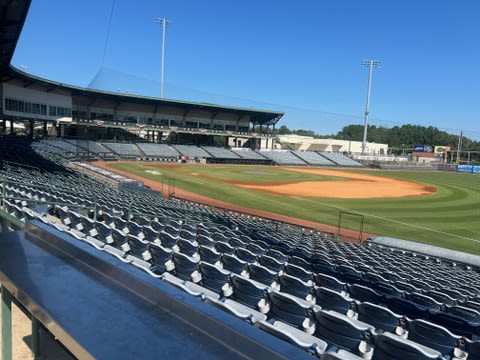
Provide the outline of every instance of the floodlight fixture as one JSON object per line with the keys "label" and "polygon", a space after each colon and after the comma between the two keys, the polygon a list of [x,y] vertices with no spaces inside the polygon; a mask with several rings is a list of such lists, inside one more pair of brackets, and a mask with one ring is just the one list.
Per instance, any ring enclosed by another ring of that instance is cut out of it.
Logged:
{"label": "floodlight fixture", "polygon": [[369,106],[371,89],[372,69],[375,67],[379,68],[380,66],[380,62],[375,60],[363,60],[361,64],[365,67],[368,67],[368,78],[367,91],[366,102],[364,122],[364,131],[362,145],[362,155],[366,155],[366,146],[367,134],[368,122]]}
{"label": "floodlight fixture", "polygon": [[170,20],[163,18],[157,18],[156,17],[155,22],[160,24],[161,26],[161,49],[160,80],[160,98],[163,98],[163,92],[164,72],[164,62],[165,42],[165,38],[166,26],[170,24],[171,22]]}

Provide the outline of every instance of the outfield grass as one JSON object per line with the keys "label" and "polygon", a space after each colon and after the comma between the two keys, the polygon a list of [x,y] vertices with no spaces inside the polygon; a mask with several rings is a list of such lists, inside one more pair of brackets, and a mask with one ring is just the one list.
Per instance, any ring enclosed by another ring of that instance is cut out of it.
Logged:
{"label": "outfield grass", "polygon": [[[431,195],[376,199],[348,199],[317,197],[283,196],[235,186],[230,182],[237,181],[246,181],[272,183],[331,180],[332,176],[309,174],[271,166],[191,165],[160,166],[142,163],[115,163],[114,167],[161,182],[174,181],[175,186],[210,197],[248,207],[333,225],[337,225],[340,210],[347,211],[365,215],[364,231],[371,233],[422,242],[477,254],[480,254],[480,175],[442,172],[389,171],[367,170],[344,170],[348,172],[359,172],[421,182],[435,187],[437,191]],[[358,218],[347,216],[342,219],[342,226],[358,229]],[[349,181],[344,178],[334,178],[345,181],[347,187]],[[151,173],[145,170],[156,170]]]}

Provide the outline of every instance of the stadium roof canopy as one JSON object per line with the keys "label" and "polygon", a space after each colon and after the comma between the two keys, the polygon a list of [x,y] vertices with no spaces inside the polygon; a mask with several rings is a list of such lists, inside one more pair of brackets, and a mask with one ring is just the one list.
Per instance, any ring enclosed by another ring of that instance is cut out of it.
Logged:
{"label": "stadium roof canopy", "polygon": [[72,97],[77,97],[87,98],[93,101],[100,99],[110,100],[120,104],[124,102],[129,103],[137,103],[159,107],[164,106],[180,108],[186,113],[193,110],[199,110],[206,111],[214,115],[219,112],[233,114],[239,117],[249,116],[250,122],[256,125],[275,125],[284,114],[283,112],[237,107],[216,105],[209,103],[185,101],[118,93],[79,87],[41,78],[27,73],[13,67],[10,63],[32,0],[0,0],[0,42],[2,46],[0,56],[0,77],[3,83],[15,80],[21,80],[26,88],[33,84],[43,87],[46,92],[57,90],[71,93]]}
{"label": "stadium roof canopy", "polygon": [[8,78],[10,72],[10,63],[24,23],[32,0],[0,0],[0,42],[1,46],[0,55],[0,70],[2,81]]}

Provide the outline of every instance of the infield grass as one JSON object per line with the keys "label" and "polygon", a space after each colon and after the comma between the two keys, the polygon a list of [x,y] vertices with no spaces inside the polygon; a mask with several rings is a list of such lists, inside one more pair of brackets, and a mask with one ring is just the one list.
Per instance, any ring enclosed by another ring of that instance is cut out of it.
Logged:
{"label": "infield grass", "polygon": [[[435,193],[428,195],[393,198],[355,199],[277,195],[234,185],[233,182],[280,183],[302,181],[343,180],[348,187],[348,179],[292,171],[287,168],[267,166],[181,164],[163,165],[143,163],[112,163],[110,166],[160,182],[174,182],[176,187],[220,200],[247,207],[337,226],[340,210],[364,215],[364,232],[421,242],[476,254],[480,254],[480,175],[459,173],[432,171],[389,171],[345,169],[344,172],[358,172],[420,182],[438,189]],[[347,216],[342,218],[342,225],[355,230],[359,228],[359,217]]]}

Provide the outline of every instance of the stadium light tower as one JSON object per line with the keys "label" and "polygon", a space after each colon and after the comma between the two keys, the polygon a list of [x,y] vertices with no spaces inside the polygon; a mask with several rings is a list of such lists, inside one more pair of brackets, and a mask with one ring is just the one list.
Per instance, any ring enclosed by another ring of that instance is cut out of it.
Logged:
{"label": "stadium light tower", "polygon": [[363,60],[362,62],[362,66],[367,67],[368,67],[368,79],[367,92],[365,112],[364,125],[364,131],[362,145],[362,155],[365,155],[366,151],[367,129],[368,125],[368,121],[369,107],[371,87],[372,71],[373,67],[380,67],[380,62],[375,60]]}
{"label": "stadium light tower", "polygon": [[160,78],[160,98],[163,98],[163,92],[164,70],[164,60],[165,42],[165,38],[166,26],[170,24],[172,22],[164,18],[156,18],[155,21],[161,25],[161,34],[162,32],[161,39],[162,37],[161,46],[161,57]]}

